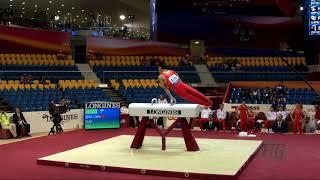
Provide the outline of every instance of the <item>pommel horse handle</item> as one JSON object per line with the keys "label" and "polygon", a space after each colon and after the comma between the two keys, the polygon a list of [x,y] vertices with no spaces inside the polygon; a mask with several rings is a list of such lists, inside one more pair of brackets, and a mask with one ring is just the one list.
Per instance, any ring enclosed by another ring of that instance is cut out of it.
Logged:
{"label": "pommel horse handle", "polygon": [[151,101],[151,106],[153,106],[153,105],[158,103],[158,100],[155,98],[154,97]]}
{"label": "pommel horse handle", "polygon": [[[153,129],[155,129],[162,139],[162,150],[166,150],[166,144],[165,139],[167,135],[179,122],[180,124],[186,146],[187,151],[198,151],[199,149],[198,145],[196,141],[191,132],[190,126],[188,124],[186,118],[194,118],[199,116],[200,110],[200,105],[192,104],[177,104],[172,106],[169,104],[154,104],[154,98],[151,103],[131,103],[129,106],[129,112],[130,116],[143,117],[140,123],[134,138],[131,145],[131,148],[139,149],[142,146],[146,130],[149,124],[150,124]],[[157,127],[154,123],[155,122],[147,117],[178,117],[178,119],[166,130],[164,132]]]}

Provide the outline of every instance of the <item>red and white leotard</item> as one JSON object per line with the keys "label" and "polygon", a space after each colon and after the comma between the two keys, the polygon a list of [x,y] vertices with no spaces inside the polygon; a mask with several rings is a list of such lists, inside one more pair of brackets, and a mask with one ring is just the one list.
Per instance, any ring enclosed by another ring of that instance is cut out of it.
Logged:
{"label": "red and white leotard", "polygon": [[176,72],[172,70],[168,70],[159,74],[165,79],[165,82],[167,89],[172,90],[176,93],[175,94],[184,99],[188,101],[206,106],[212,106],[212,101],[207,97],[195,89],[191,87],[183,82],[182,81]]}

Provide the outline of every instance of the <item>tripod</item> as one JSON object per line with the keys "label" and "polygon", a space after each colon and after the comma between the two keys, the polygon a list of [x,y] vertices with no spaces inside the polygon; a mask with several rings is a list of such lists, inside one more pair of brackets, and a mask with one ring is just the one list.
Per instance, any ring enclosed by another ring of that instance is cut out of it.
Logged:
{"label": "tripod", "polygon": [[52,117],[53,126],[51,128],[49,133],[47,134],[49,135],[53,134],[57,133],[55,134],[63,133],[63,130],[60,123],[62,119],[60,115],[54,115],[56,116]]}

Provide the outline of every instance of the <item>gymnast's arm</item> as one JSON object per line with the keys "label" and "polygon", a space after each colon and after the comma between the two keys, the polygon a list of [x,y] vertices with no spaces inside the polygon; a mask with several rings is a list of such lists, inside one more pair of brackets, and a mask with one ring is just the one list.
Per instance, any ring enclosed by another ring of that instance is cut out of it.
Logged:
{"label": "gymnast's arm", "polygon": [[[175,104],[176,102],[176,100],[172,95],[170,91],[166,86],[164,80],[164,78],[160,75],[158,78],[159,82],[159,86],[163,89],[170,99],[172,101],[173,100]],[[172,103],[171,101],[170,103]]]}

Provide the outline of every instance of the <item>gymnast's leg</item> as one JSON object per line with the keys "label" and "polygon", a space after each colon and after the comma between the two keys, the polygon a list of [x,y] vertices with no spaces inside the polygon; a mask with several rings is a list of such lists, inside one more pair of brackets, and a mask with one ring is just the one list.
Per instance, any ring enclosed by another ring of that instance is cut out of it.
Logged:
{"label": "gymnast's leg", "polygon": [[181,82],[177,84],[174,89],[173,89],[176,94],[182,98],[188,101],[210,107],[212,106],[212,101],[204,95],[195,89],[186,84],[182,82]]}

